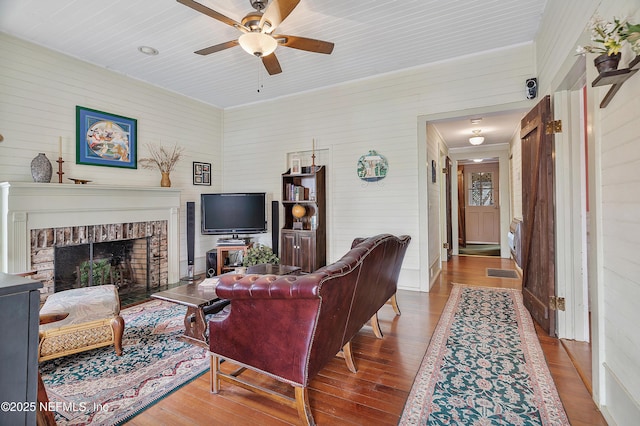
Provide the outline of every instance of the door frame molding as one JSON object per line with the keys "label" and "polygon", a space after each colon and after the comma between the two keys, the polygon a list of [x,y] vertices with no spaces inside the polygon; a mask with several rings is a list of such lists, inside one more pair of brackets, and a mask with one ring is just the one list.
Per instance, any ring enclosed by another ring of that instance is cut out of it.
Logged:
{"label": "door frame molding", "polygon": [[563,132],[555,134],[555,160],[556,248],[556,296],[566,298],[566,311],[557,311],[557,337],[587,342],[590,340],[589,331],[589,314],[587,258],[586,176],[586,165],[581,96],[581,87],[574,90],[566,90],[554,92],[552,100],[555,120],[560,119],[563,123]]}

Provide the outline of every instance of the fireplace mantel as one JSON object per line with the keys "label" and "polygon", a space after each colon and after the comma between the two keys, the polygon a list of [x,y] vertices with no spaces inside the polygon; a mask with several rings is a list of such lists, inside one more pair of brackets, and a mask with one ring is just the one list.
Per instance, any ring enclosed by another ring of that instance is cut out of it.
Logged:
{"label": "fireplace mantel", "polygon": [[17,182],[1,182],[0,187],[0,271],[10,273],[24,271],[30,269],[30,233],[31,229],[49,228],[162,220],[168,220],[168,266],[169,282],[177,282],[179,278],[179,221],[180,189],[121,186],[87,185]]}

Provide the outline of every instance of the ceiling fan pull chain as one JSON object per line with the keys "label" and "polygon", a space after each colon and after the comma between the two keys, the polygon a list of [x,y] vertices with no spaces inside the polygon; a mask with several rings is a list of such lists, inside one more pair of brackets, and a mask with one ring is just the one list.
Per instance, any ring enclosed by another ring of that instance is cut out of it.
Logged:
{"label": "ceiling fan pull chain", "polygon": [[262,65],[261,61],[257,60],[255,62],[257,63],[258,67],[257,66],[258,72],[258,78],[257,93],[260,93],[262,88],[263,88],[263,80]]}

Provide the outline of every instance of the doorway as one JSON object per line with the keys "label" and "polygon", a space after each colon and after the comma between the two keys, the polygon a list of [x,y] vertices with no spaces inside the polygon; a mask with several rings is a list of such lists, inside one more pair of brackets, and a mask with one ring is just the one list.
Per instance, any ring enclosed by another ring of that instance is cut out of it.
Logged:
{"label": "doorway", "polygon": [[[442,244],[452,245],[451,250],[453,256],[459,255],[459,234],[458,223],[465,218],[458,213],[459,204],[457,199],[458,185],[455,173],[460,162],[477,158],[496,158],[500,168],[498,192],[500,202],[498,206],[500,223],[499,228],[500,258],[511,258],[508,242],[508,233],[511,216],[510,172],[510,143],[519,128],[520,119],[530,107],[530,103],[526,101],[512,103],[465,110],[461,110],[418,117],[418,153],[419,171],[418,188],[420,251],[429,254],[420,259],[420,287],[422,291],[429,291],[435,276],[433,267],[439,268],[446,258],[447,253]],[[439,160],[448,156],[451,160],[451,192],[440,185],[445,176],[437,174],[441,178],[434,180],[432,173],[435,159],[437,162],[436,172],[446,168],[445,162]],[[483,128],[484,143],[479,146],[471,145],[469,139],[473,134],[472,129]],[[442,206],[445,202],[444,196],[434,197],[434,192],[446,194],[445,190],[452,195],[450,211]],[[448,220],[447,210],[451,212],[452,238],[447,237],[444,227]],[[470,121],[472,117],[483,117],[480,125]]]}
{"label": "doorway", "polygon": [[459,163],[458,169],[459,173],[458,197],[461,215],[465,218],[459,222],[460,235],[459,242],[460,242],[459,255],[500,256],[500,216],[499,179],[500,173],[498,159],[477,159],[470,162],[464,161]]}

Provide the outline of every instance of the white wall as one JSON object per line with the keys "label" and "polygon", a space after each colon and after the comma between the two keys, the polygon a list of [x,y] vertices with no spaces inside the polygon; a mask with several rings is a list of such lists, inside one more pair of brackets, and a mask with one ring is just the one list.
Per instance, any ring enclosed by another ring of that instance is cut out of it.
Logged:
{"label": "white wall", "polygon": [[[426,223],[420,223],[422,193],[420,187],[430,176],[424,143],[419,141],[417,122],[419,116],[515,102],[523,99],[523,82],[533,74],[533,45],[522,45],[499,51],[493,51],[374,78],[301,94],[272,101],[225,110],[224,123],[225,163],[239,164],[237,170],[226,167],[223,179],[225,188],[244,186],[273,193],[275,199],[280,199],[279,176],[286,169],[285,152],[310,149],[313,137],[320,148],[331,148],[332,160],[328,172],[331,189],[328,194],[330,207],[328,230],[328,260],[333,261],[341,257],[349,248],[354,237],[386,232],[411,235],[412,241],[404,262],[400,283],[401,287],[413,289],[428,288],[428,276],[420,273],[428,270],[429,252],[423,244],[429,236]],[[359,157],[372,148],[388,158],[389,175],[381,182],[365,184],[356,176],[356,164]],[[439,240],[439,230],[434,237]]]}
{"label": "white wall", "polygon": [[[185,148],[185,156],[171,175],[172,187],[182,189],[181,207],[188,201],[199,201],[199,193],[222,189],[222,110],[190,99],[0,33],[0,131],[5,139],[0,144],[0,181],[31,182],[30,161],[40,152],[45,153],[55,167],[58,154],[58,138],[63,137],[64,178],[66,184],[70,183],[68,177],[92,180],[88,185],[159,186],[160,172],[140,168],[136,170],[75,164],[76,105],[137,119],[139,158],[149,155],[145,145],[149,143],[170,146],[176,143]],[[210,162],[213,166],[213,186],[192,186],[192,161]],[[182,274],[186,271],[186,250],[184,208],[181,208],[181,232],[180,253]],[[196,253],[201,256],[216,244],[211,237],[202,237],[196,231]],[[204,257],[198,259],[197,270],[204,271]],[[57,185],[57,174],[51,180]],[[199,224],[199,211],[196,219]]]}
{"label": "white wall", "polygon": [[[618,424],[630,424],[640,418],[640,334],[636,326],[640,323],[640,265],[637,254],[640,249],[640,196],[638,171],[640,167],[640,135],[637,130],[640,119],[640,77],[636,76],[626,83],[606,109],[594,108],[594,121],[595,155],[600,169],[596,199],[600,206],[596,212],[599,229],[598,238],[602,251],[599,261],[598,312],[602,327],[599,343],[602,347],[602,403],[606,406],[606,410]],[[607,91],[594,89],[592,96],[598,101]]]}
{"label": "white wall", "polygon": [[[596,76],[592,61],[594,56],[588,56],[586,63],[587,81],[590,177],[589,181],[591,253],[589,259],[590,289],[592,300],[592,322],[594,369],[593,374],[594,398],[599,404],[609,424],[635,424],[640,416],[640,337],[636,327],[640,322],[640,265],[636,254],[640,249],[640,198],[638,170],[640,166],[640,135],[637,130],[640,119],[640,77],[636,75],[626,82],[607,108],[601,110],[598,105],[610,87],[592,88],[591,83]],[[536,46],[538,68],[543,90],[542,95],[555,92],[577,59],[573,54],[576,44],[589,39],[582,31],[594,10],[606,18],[629,16],[634,23],[640,22],[640,6],[636,0],[571,0],[562,2],[548,2]],[[628,54],[623,57],[623,65],[631,58]]]}

